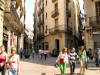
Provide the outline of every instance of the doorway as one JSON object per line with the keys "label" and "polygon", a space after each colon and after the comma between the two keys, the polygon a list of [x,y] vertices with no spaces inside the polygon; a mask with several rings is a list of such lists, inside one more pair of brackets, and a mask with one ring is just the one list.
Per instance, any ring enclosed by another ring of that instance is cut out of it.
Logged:
{"label": "doorway", "polygon": [[60,48],[60,44],[59,46],[60,42],[57,38],[55,41],[55,47],[58,51]]}

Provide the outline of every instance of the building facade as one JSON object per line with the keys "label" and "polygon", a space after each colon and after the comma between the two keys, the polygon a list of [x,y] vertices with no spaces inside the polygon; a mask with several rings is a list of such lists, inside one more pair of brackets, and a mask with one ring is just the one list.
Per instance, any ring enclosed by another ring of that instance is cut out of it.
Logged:
{"label": "building facade", "polygon": [[1,44],[4,44],[6,48],[7,53],[10,54],[11,48],[12,47],[16,47],[17,49],[18,54],[21,47],[22,49],[23,47],[23,42],[24,34],[23,36],[24,32],[24,7],[25,3],[24,5],[24,0],[8,0],[6,1],[5,2],[5,7],[3,21],[4,19],[3,24],[3,36],[2,40],[3,38],[3,43]]}
{"label": "building facade", "polygon": [[35,6],[34,17],[34,47],[37,51],[38,49],[49,50],[51,52],[55,49],[60,50],[58,51],[62,50],[63,47],[71,48],[73,47],[77,48],[79,44],[78,43],[80,34],[79,36],[79,19],[78,21],[80,12],[79,4],[78,0],[36,0]]}
{"label": "building facade", "polygon": [[4,0],[0,0],[0,47],[3,43],[3,22],[4,18],[3,20],[4,14]]}
{"label": "building facade", "polygon": [[29,54],[30,55],[33,49],[33,38],[34,34],[33,36],[33,31],[29,29],[26,29],[25,27],[24,34],[24,52],[25,54]]}
{"label": "building facade", "polygon": [[84,0],[84,8],[86,16],[85,29],[85,44],[87,49],[91,48],[93,52],[95,52],[93,51],[97,48],[100,48],[100,38],[99,40],[100,36],[100,0]]}

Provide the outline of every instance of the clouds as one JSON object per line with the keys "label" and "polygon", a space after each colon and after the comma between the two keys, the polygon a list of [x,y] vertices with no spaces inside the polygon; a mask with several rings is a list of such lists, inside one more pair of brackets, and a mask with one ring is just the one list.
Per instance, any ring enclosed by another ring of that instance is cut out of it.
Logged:
{"label": "clouds", "polygon": [[33,16],[34,8],[35,0],[26,0],[25,6],[26,4],[25,8],[26,6],[26,18],[25,22],[26,26],[27,27],[31,29],[33,29]]}

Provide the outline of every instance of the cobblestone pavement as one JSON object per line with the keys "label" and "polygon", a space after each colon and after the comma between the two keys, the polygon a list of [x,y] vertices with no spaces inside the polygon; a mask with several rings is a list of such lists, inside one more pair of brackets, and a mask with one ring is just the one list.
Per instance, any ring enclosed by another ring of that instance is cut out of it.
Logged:
{"label": "cobblestone pavement", "polygon": [[[20,64],[21,66],[21,74],[19,75],[61,75],[60,72],[59,68],[55,68],[54,65],[54,64],[56,60],[56,58],[52,57],[47,58],[46,62],[45,60],[40,60],[37,56],[33,59],[32,57],[28,59],[22,59]],[[87,69],[85,75],[100,75],[100,68],[94,67],[96,66],[92,63],[89,63],[89,66],[88,71]],[[80,75],[79,72],[79,68],[80,70],[79,65],[78,63],[76,66],[76,70],[74,75]],[[67,74],[65,75],[70,75],[69,72],[70,72],[69,68],[69,64],[68,63],[66,72]]]}

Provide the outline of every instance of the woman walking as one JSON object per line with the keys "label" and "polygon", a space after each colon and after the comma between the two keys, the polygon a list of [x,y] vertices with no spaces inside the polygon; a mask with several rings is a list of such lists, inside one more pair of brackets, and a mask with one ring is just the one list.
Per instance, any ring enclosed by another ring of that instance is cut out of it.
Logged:
{"label": "woman walking", "polygon": [[61,75],[65,75],[66,73],[66,64],[68,63],[68,59],[67,48],[63,48],[62,51],[63,52],[60,52],[58,57],[56,61],[57,64],[59,62],[60,63],[59,68],[60,66]]}
{"label": "woman walking", "polygon": [[20,70],[19,65],[19,57],[16,53],[16,48],[14,46],[11,50],[11,54],[9,58],[9,66],[8,75],[19,75]]}
{"label": "woman walking", "polygon": [[0,73],[1,71],[2,75],[5,75],[5,71],[6,71],[5,67],[6,63],[7,55],[5,51],[5,47],[2,45],[0,48]]}
{"label": "woman walking", "polygon": [[80,51],[79,49],[79,54],[80,66],[80,74],[83,75],[84,75],[85,71],[86,63],[87,59],[86,52],[83,45],[82,47],[81,45]]}

